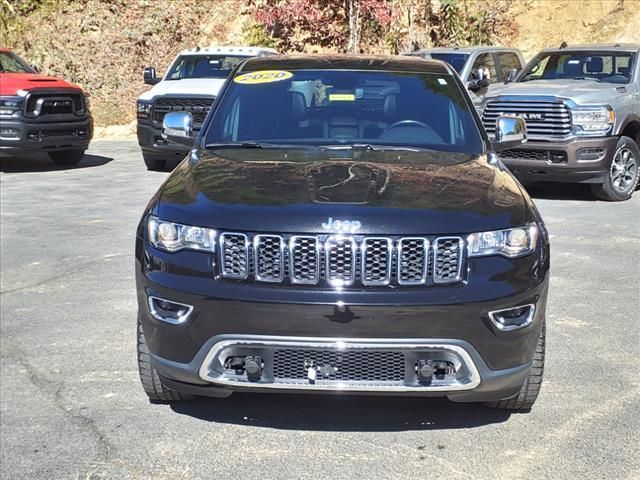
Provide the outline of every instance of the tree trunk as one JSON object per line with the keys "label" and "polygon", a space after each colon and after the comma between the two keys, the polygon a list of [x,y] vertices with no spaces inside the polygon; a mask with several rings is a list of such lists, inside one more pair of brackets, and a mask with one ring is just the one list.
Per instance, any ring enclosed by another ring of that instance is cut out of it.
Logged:
{"label": "tree trunk", "polygon": [[347,52],[353,54],[359,53],[360,35],[360,8],[358,0],[348,0],[349,35],[347,48]]}

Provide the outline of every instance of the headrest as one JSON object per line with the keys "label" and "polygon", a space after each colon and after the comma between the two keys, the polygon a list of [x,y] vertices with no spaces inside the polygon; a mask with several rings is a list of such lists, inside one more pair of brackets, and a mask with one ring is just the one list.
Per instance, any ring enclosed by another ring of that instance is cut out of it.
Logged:
{"label": "headrest", "polygon": [[603,61],[602,57],[590,57],[586,63],[586,71],[589,73],[602,73],[603,69]]}
{"label": "headrest", "polygon": [[581,57],[572,57],[565,61],[564,68],[564,73],[568,75],[575,76],[579,76],[583,75],[583,63]]}
{"label": "headrest", "polygon": [[304,93],[296,91],[292,91],[291,94],[292,116],[295,121],[298,121],[306,117],[306,103]]}
{"label": "headrest", "polygon": [[618,73],[619,75],[630,76],[631,71],[631,67],[619,67],[618,69]]}
{"label": "headrest", "polygon": [[387,95],[385,98],[383,108],[383,115],[386,120],[394,120],[396,115],[397,104],[396,95]]}

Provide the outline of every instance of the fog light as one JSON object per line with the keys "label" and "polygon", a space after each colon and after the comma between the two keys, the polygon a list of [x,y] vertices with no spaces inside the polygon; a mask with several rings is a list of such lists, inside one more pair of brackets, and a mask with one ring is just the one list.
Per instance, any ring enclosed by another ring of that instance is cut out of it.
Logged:
{"label": "fog light", "polygon": [[152,316],[158,320],[174,324],[180,324],[185,322],[193,310],[193,306],[176,302],[153,296],[149,296],[148,299],[149,310]]}
{"label": "fog light", "polygon": [[507,309],[489,312],[489,317],[497,328],[503,331],[512,331],[526,327],[532,323],[535,310],[535,304],[528,304],[526,305],[520,306]]}
{"label": "fog light", "polygon": [[578,150],[577,155],[577,161],[596,161],[601,159],[604,155],[604,149],[600,148],[586,148]]}

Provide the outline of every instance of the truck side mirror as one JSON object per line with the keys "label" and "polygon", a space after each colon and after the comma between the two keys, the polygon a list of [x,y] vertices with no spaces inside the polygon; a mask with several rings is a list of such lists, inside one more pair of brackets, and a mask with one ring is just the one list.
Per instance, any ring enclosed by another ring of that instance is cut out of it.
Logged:
{"label": "truck side mirror", "polygon": [[156,72],[155,68],[151,67],[145,67],[143,73],[143,79],[145,84],[154,85],[160,82],[161,80],[156,76]]}
{"label": "truck side mirror", "polygon": [[467,87],[470,91],[475,92],[479,91],[480,90],[489,86],[490,84],[489,80],[487,78],[483,78],[481,79],[477,79],[468,81],[467,83]]}
{"label": "truck side mirror", "polygon": [[514,81],[517,77],[520,71],[520,69],[514,68],[510,70],[507,78],[505,82],[506,83],[510,83]]}
{"label": "truck side mirror", "polygon": [[193,123],[192,114],[189,112],[170,112],[165,115],[163,121],[161,134],[162,138],[168,141],[192,147],[195,139],[193,135]]}
{"label": "truck side mirror", "polygon": [[499,116],[496,121],[495,139],[492,143],[495,152],[499,152],[516,147],[526,142],[527,138],[527,130],[525,121],[521,117],[515,116]]}

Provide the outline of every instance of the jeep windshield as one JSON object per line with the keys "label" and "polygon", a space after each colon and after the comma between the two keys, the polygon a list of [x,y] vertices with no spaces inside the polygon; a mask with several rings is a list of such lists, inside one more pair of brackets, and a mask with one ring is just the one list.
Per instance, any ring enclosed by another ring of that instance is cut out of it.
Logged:
{"label": "jeep windshield", "polygon": [[204,140],[206,146],[219,149],[223,144],[239,145],[260,145],[309,148],[338,149],[344,148],[375,150],[407,149],[430,150],[476,154],[482,153],[484,148],[480,133],[472,112],[472,106],[455,79],[451,75],[421,73],[355,70],[321,70],[258,71],[238,74],[229,84],[224,94],[220,97]]}
{"label": "jeep windshield", "polygon": [[191,78],[226,78],[230,73],[234,67],[247,58],[246,56],[221,55],[184,55],[179,57],[171,67],[167,77],[168,80],[175,80]]}
{"label": "jeep windshield", "polygon": [[519,81],[568,79],[587,80],[620,84],[631,83],[636,57],[635,52],[614,51],[610,52],[598,51],[591,52],[585,51],[564,51],[559,52],[543,53],[537,56],[524,71]]}
{"label": "jeep windshield", "polygon": [[35,73],[35,70],[22,59],[17,55],[11,52],[4,51],[0,53],[0,72],[5,73]]}

